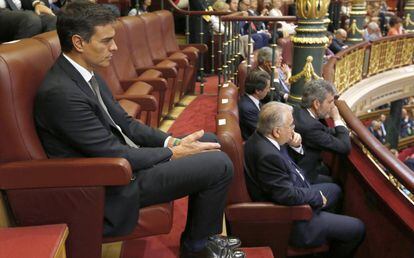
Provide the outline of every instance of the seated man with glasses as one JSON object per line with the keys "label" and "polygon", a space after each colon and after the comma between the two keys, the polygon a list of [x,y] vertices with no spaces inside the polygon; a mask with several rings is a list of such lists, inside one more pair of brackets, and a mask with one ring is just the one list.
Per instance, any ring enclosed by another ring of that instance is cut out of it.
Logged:
{"label": "seated man with glasses", "polygon": [[293,148],[300,153],[301,139],[299,134],[294,131],[295,126],[292,114],[292,107],[279,102],[270,102],[263,106],[259,115],[259,120],[257,130],[247,141],[245,145],[246,182],[252,201],[270,201],[277,204],[290,206],[308,204],[313,208],[313,218],[309,221],[299,221],[294,224],[290,239],[290,244],[299,247],[314,247],[330,242],[330,257],[338,258],[343,257],[351,258],[364,238],[365,228],[363,222],[356,218],[332,213],[340,199],[341,189],[335,183],[324,183],[311,185],[304,176],[303,172],[294,162],[288,154],[287,148]]}

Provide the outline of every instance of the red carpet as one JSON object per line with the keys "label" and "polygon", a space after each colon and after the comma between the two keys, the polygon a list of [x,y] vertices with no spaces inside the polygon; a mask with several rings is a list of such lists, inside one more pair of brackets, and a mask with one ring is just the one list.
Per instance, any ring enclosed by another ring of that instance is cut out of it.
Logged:
{"label": "red carpet", "polygon": [[[121,258],[169,258],[178,257],[179,244],[179,240],[181,233],[184,229],[185,225],[187,210],[187,198],[183,198],[178,200],[174,201],[174,214],[172,231],[169,234],[145,238],[137,240],[131,240],[127,241],[123,244],[123,248]],[[204,95],[199,95],[183,112],[174,123],[169,132],[176,136],[185,135],[193,132],[197,130],[203,129],[207,132],[215,132],[215,116],[217,112],[217,76],[207,78],[205,85]],[[199,82],[195,91],[199,92]]]}

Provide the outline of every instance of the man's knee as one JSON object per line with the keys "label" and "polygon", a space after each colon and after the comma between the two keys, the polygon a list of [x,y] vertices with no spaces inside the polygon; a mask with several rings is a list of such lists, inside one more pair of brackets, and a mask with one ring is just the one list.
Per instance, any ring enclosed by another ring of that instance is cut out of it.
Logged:
{"label": "man's knee", "polygon": [[231,180],[233,177],[233,164],[231,160],[226,153],[225,153],[221,151],[211,153],[213,154],[211,165],[212,165],[212,172],[215,172],[220,179],[223,180]]}
{"label": "man's knee", "polygon": [[359,239],[357,240],[362,241],[364,239],[365,235],[365,225],[360,219],[356,218],[353,219],[355,219],[354,224],[354,233],[355,239]]}

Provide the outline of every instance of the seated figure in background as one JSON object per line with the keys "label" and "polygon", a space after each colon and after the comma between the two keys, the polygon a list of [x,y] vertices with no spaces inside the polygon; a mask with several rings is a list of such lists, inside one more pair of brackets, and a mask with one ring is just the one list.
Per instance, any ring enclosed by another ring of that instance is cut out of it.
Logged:
{"label": "seated figure in background", "polygon": [[414,127],[414,123],[412,119],[405,108],[403,108],[402,111],[401,115],[400,130],[400,137],[405,138],[403,137],[411,136],[413,133]]}
{"label": "seated figure in background", "polygon": [[31,37],[40,33],[53,30],[56,28],[56,17],[48,6],[48,1],[44,2],[40,0],[0,0],[0,42],[3,42],[21,39]]}
{"label": "seated figure in background", "polygon": [[383,134],[382,127],[381,129],[382,122],[378,120],[372,120],[371,124],[368,129],[374,136],[374,137],[382,143],[385,144],[386,142],[386,138]]}
{"label": "seated figure in background", "polygon": [[365,41],[372,41],[378,39],[382,37],[380,28],[377,22],[371,21],[373,22],[368,23],[368,24],[365,30],[364,29],[363,37]]}
{"label": "seated figure in background", "polygon": [[[282,54],[282,49],[279,47],[277,47],[274,56],[275,68],[273,80],[273,86],[272,90],[264,100],[263,103],[269,102],[272,98],[276,101],[286,102],[290,91],[290,86],[288,82],[288,78],[290,77],[290,68],[286,64],[282,64],[283,59]],[[263,47],[257,51],[257,70],[266,71],[271,77],[272,71],[272,60],[273,52],[270,47]]]}
{"label": "seated figure in background", "polygon": [[356,218],[333,213],[339,201],[341,193],[340,187],[333,183],[324,183],[311,185],[305,177],[303,172],[294,162],[288,154],[288,148],[295,148],[296,153],[301,146],[301,136],[294,131],[295,126],[292,114],[292,107],[286,104],[278,102],[269,102],[261,109],[257,130],[245,143],[245,151],[246,173],[246,181],[250,196],[254,201],[265,202],[271,201],[277,204],[290,206],[308,204],[313,210],[313,215],[310,221],[299,221],[294,224],[290,238],[290,244],[299,247],[314,247],[330,242],[330,257],[341,258],[351,258],[364,238],[365,228],[363,222]]}
{"label": "seated figure in background", "polygon": [[238,104],[239,108],[239,119],[240,127],[243,139],[247,140],[250,136],[256,129],[259,112],[261,108],[261,101],[268,93],[270,89],[270,77],[268,73],[264,71],[256,70],[252,70],[247,76],[245,83],[245,93],[240,99]]}
{"label": "seated figure in background", "polygon": [[335,33],[332,42],[329,47],[331,51],[335,54],[336,54],[343,49],[344,49],[348,46],[343,42],[346,40],[347,36],[347,32],[343,29],[338,29]]}

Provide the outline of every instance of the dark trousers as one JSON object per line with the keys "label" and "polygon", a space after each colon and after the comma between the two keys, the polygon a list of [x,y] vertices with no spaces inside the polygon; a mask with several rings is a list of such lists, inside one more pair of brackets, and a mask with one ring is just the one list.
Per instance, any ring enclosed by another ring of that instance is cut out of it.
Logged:
{"label": "dark trousers", "polygon": [[225,153],[217,151],[212,151],[194,155],[156,165],[152,168],[137,172],[137,177],[141,207],[145,207],[150,205],[167,202],[189,195],[188,213],[186,226],[183,236],[188,239],[195,240],[204,238],[221,232],[223,213],[225,207],[227,191],[233,175],[233,164]]}
{"label": "dark trousers", "polygon": [[341,190],[336,184],[330,183],[323,183],[310,186],[314,189],[322,191],[328,201],[326,207],[319,211],[314,211],[312,219],[309,221],[304,221],[296,222],[293,228],[291,238],[290,240],[292,245],[300,247],[312,247],[321,245],[326,243],[330,243],[330,257],[341,258],[347,258],[352,257],[354,253],[364,238],[365,234],[365,226],[361,220],[348,216],[331,213],[330,211],[335,210],[341,195]]}
{"label": "dark trousers", "polygon": [[37,15],[34,11],[26,10],[12,11],[8,9],[0,9],[0,41],[4,42],[14,40],[31,37],[37,34],[48,31],[54,30],[56,27],[56,17],[49,15]]}

